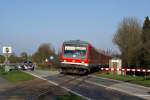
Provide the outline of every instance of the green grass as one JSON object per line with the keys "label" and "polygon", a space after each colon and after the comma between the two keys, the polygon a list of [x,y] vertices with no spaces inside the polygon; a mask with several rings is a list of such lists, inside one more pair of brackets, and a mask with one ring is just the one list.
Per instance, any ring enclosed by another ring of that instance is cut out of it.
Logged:
{"label": "green grass", "polygon": [[82,98],[78,96],[71,93],[69,94],[58,96],[58,99],[56,100],[84,100]]}
{"label": "green grass", "polygon": [[126,77],[123,75],[115,75],[115,77],[113,73],[108,73],[104,72],[102,73],[96,73],[96,75],[101,77],[113,79],[123,81],[137,84],[145,86],[150,87],[150,78],[145,79],[144,77],[140,76],[136,76],[134,77],[130,75],[126,75]]}
{"label": "green grass", "polygon": [[0,69],[0,77],[1,77],[11,82],[15,82],[14,83],[30,80],[32,80],[34,77],[26,73],[22,72],[18,70],[14,70],[7,72],[4,71],[4,69]]}

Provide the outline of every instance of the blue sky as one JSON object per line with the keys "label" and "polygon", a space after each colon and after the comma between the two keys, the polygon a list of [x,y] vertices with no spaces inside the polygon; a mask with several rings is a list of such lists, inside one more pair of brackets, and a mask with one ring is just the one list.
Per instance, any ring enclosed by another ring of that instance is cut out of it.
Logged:
{"label": "blue sky", "polygon": [[150,0],[0,0],[0,48],[6,45],[12,46],[14,53],[19,54],[24,51],[30,54],[34,53],[36,51],[40,44],[45,43],[51,43],[53,47],[57,50],[59,49],[63,41],[68,40],[73,40],[78,39],[90,42],[92,44],[98,49],[107,49],[109,48],[113,50],[117,50],[117,46],[112,43],[112,38],[117,28],[119,22],[125,17],[132,16],[136,17],[143,23],[145,16],[150,16]]}

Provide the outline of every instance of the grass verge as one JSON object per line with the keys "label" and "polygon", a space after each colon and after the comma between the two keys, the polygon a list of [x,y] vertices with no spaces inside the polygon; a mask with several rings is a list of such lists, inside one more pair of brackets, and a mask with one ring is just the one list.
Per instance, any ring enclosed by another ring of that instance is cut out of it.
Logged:
{"label": "grass verge", "polygon": [[1,77],[11,82],[15,82],[14,83],[30,80],[32,80],[34,77],[26,73],[22,72],[18,70],[14,70],[7,72],[3,71],[5,70],[1,68],[0,71],[0,77]]}
{"label": "grass verge", "polygon": [[123,75],[116,75],[118,74],[114,75],[113,73],[101,72],[99,72],[94,75],[102,77],[107,78],[108,78],[116,80],[118,80],[131,83],[142,85],[148,87],[150,87],[150,78],[145,79],[144,77],[140,76],[136,76],[126,75],[126,77]]}

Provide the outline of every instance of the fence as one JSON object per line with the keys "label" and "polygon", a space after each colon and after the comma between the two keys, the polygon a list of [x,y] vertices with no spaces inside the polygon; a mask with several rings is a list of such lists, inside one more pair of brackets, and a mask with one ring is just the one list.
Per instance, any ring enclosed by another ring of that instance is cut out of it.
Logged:
{"label": "fence", "polygon": [[101,70],[110,71],[117,71],[128,72],[132,71],[133,72],[137,72],[135,71],[140,72],[149,72],[150,74],[150,69],[135,69],[123,68],[101,68]]}
{"label": "fence", "polygon": [[147,78],[147,75],[150,74],[150,69],[136,69],[122,68],[116,68],[110,67],[112,68],[101,68],[102,71],[113,72],[115,77],[117,71],[120,71],[122,75],[122,72],[126,78],[127,71],[128,72],[133,72],[135,76],[135,72],[140,72],[144,73],[144,77]]}

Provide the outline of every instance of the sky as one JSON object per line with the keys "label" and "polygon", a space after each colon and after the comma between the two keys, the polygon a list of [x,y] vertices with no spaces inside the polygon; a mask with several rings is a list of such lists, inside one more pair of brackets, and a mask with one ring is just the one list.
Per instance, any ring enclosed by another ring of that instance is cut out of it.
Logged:
{"label": "sky", "polygon": [[46,43],[50,43],[55,49],[57,52],[61,47],[63,41],[70,40],[81,40],[86,41],[92,44],[95,48],[100,49],[110,49],[114,51],[118,51],[117,47],[112,41],[113,36],[117,29],[118,25],[124,17],[135,17],[140,20],[142,25],[146,16],[150,16],[150,0],[0,0],[0,49],[1,49],[0,53],[2,53],[2,46],[11,46],[14,53],[19,54],[22,52],[26,52],[29,54],[33,54],[41,44]]}

